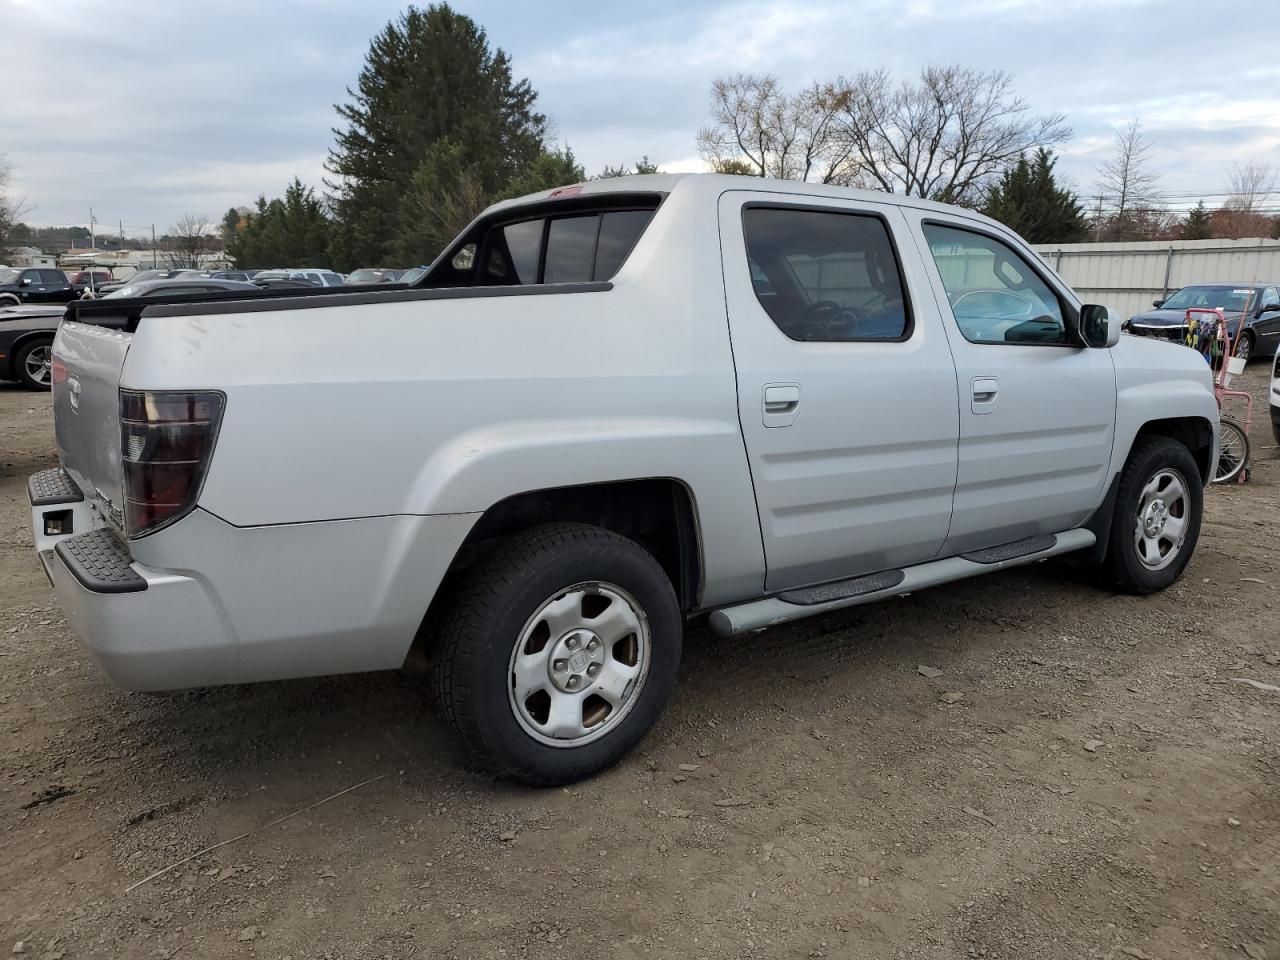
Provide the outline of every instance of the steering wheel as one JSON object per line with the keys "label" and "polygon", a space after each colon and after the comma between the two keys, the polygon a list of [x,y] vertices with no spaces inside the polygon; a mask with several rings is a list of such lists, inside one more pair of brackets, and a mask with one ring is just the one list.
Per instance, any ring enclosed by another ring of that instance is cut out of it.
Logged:
{"label": "steering wheel", "polygon": [[835,301],[827,299],[813,302],[804,308],[800,316],[801,325],[819,331],[847,336],[855,332],[857,327],[863,320],[862,315],[852,308],[840,304]]}

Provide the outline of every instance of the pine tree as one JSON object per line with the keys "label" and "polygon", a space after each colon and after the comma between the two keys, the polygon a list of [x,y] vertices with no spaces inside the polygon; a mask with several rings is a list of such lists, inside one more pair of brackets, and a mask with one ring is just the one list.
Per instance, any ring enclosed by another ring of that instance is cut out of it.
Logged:
{"label": "pine tree", "polygon": [[1056,160],[1051,151],[1041,147],[1030,161],[1024,154],[1012,167],[1006,169],[998,182],[989,188],[982,212],[1008,226],[1030,243],[1064,243],[1082,240],[1087,236],[1087,224],[1083,209],[1072,192],[1058,185],[1053,172]]}
{"label": "pine tree", "polygon": [[1212,214],[1201,199],[1196,207],[1189,211],[1181,227],[1181,238],[1187,240],[1211,239],[1213,235],[1212,222]]}
{"label": "pine tree", "polygon": [[661,172],[657,163],[652,162],[646,154],[639,160],[630,168],[620,165],[616,167],[606,165],[596,179],[615,178],[632,175],[656,174]]}
{"label": "pine tree", "polygon": [[240,216],[235,232],[225,247],[228,255],[241,268],[260,268],[322,266],[326,264],[333,232],[333,225],[325,209],[324,203],[311,188],[304,186],[296,176],[282,198],[269,200],[260,195],[254,211],[245,215],[233,209],[224,219],[229,223],[232,212]]}
{"label": "pine tree", "polygon": [[[421,170],[418,186],[441,179],[444,158],[462,168],[445,177],[460,182],[464,177],[483,198],[496,195],[545,153],[546,119],[534,109],[537,95],[527,80],[514,80],[508,54],[490,46],[483,28],[443,3],[422,8],[411,6],[373,38],[354,90],[349,89],[350,102],[336,107],[346,129],[339,130],[326,167],[335,175],[336,213],[340,226],[332,253],[335,267],[378,266],[394,254],[406,256],[401,202]],[[422,262],[429,251],[404,261]]]}

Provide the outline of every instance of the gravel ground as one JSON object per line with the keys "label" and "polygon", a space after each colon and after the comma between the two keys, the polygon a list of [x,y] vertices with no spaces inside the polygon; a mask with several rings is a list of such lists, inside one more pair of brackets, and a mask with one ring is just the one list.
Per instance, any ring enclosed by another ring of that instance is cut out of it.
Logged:
{"label": "gravel ground", "polygon": [[[473,769],[429,709],[418,678],[388,673],[145,696],[113,690],[71,636],[30,550],[25,477],[54,463],[49,398],[0,386],[0,952],[38,957],[485,958],[631,957],[1070,958],[1280,957],[1280,693],[1236,682],[1240,677],[1280,686],[1280,638],[1275,615],[1279,462],[1262,405],[1253,482],[1207,492],[1207,526],[1186,577],[1156,598],[1115,597],[1091,586],[1066,565],[1041,564],[730,641],[691,626],[678,693],[653,735],[617,769],[570,789],[536,792],[495,781]],[[1245,382],[1265,398],[1264,367],[1254,365]],[[130,886],[176,861],[182,865],[136,888]]]}

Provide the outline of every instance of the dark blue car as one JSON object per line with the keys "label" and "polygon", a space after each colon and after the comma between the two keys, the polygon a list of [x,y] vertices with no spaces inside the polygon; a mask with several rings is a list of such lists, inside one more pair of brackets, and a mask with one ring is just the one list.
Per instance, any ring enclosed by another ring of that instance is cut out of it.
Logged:
{"label": "dark blue car", "polygon": [[1246,358],[1256,355],[1267,356],[1275,355],[1280,344],[1280,283],[1205,283],[1181,288],[1166,299],[1153,302],[1154,310],[1135,315],[1126,322],[1124,329],[1133,334],[1181,340],[1186,332],[1186,309],[1191,308],[1223,308],[1232,338],[1236,338],[1243,315],[1245,329],[1238,342],[1236,356]]}

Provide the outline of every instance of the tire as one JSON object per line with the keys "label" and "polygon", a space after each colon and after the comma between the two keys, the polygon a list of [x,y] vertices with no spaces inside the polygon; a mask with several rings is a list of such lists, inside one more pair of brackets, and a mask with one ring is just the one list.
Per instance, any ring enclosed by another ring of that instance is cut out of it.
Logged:
{"label": "tire", "polygon": [[511,778],[535,786],[554,786],[579,780],[614,765],[639,743],[657,720],[676,682],[682,643],[682,616],[671,582],[654,558],[636,543],[604,529],[577,523],[555,523],[532,528],[506,539],[466,574],[440,623],[431,681],[442,712],[466,746],[486,765]]}
{"label": "tire", "polygon": [[12,306],[18,306],[22,304],[18,297],[11,294],[0,294],[0,308]]}
{"label": "tire", "polygon": [[1226,417],[1220,420],[1220,444],[1219,457],[1215,467],[1213,483],[1221,483],[1235,480],[1242,469],[1246,468],[1250,455],[1250,445],[1247,433],[1239,423]]}
{"label": "tire", "polygon": [[14,356],[13,362],[18,381],[26,389],[40,391],[50,391],[52,382],[51,367],[52,337],[42,337],[25,342],[18,350]]}
{"label": "tire", "polygon": [[1255,344],[1255,335],[1250,331],[1245,331],[1237,344],[1235,351],[1235,356],[1245,360],[1246,364],[1253,355]]}
{"label": "tire", "polygon": [[[1199,470],[1189,450],[1177,441],[1163,437],[1149,437],[1135,445],[1122,472],[1112,519],[1104,570],[1112,586],[1124,592],[1142,595],[1162,590],[1179,579],[1193,553],[1199,536],[1203,510],[1203,487]],[[1179,529],[1170,528],[1173,520],[1183,521]],[[1174,481],[1182,490],[1175,501]]]}

